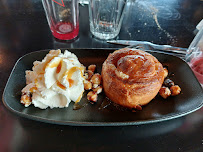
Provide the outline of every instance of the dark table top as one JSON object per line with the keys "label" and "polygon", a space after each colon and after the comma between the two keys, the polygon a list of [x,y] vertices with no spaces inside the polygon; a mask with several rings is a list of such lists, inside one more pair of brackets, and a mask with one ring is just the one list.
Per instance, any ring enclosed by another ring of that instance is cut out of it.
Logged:
{"label": "dark table top", "polygon": [[[11,151],[16,152],[39,151],[133,151],[178,152],[203,152],[203,108],[183,117],[167,121],[147,125],[129,126],[105,127],[83,127],[56,125],[43,123],[27,119],[16,115],[5,108],[2,102],[0,102],[0,152],[6,152]],[[42,5],[40,0],[30,0],[6,1],[2,0],[0,4],[0,78],[1,82],[0,89],[1,98],[9,75],[17,59],[23,55],[30,52],[39,50],[57,48],[118,48],[123,46],[108,44],[104,41],[99,40],[94,38],[89,32],[88,13],[87,6],[80,6],[80,33],[78,39],[73,42],[62,42],[53,38],[48,26],[43,9]],[[203,17],[203,1],[199,0],[148,0],[140,1],[138,0],[129,7],[129,11],[126,15],[119,36],[115,39],[123,39],[148,41],[159,44],[167,44],[182,47],[188,47],[195,35],[194,33],[196,25]]]}

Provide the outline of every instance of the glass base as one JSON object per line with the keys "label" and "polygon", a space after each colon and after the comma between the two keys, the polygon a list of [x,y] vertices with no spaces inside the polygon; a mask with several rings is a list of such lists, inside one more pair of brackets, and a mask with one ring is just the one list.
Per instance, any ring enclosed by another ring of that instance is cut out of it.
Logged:
{"label": "glass base", "polygon": [[94,25],[91,23],[90,24],[90,30],[93,35],[97,38],[105,40],[113,39],[117,36],[118,36],[120,29],[121,28],[116,29],[110,26],[105,27],[100,25],[97,25],[96,28],[92,26]]}

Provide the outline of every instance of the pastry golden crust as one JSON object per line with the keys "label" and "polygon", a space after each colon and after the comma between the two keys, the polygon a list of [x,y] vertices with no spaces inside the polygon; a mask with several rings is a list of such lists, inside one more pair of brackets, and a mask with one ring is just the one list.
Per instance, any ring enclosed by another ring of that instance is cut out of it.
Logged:
{"label": "pastry golden crust", "polygon": [[102,72],[103,86],[106,96],[114,102],[122,106],[129,108],[136,108],[147,104],[156,96],[160,89],[164,80],[164,70],[162,65],[155,57],[148,53],[137,49],[124,48],[116,51],[109,55],[103,64],[102,68]]}

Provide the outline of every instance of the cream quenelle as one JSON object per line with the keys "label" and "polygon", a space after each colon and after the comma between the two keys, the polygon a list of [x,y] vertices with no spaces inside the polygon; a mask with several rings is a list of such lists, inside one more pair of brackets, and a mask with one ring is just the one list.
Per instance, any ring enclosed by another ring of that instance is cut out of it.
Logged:
{"label": "cream quenelle", "polygon": [[77,56],[67,50],[63,53],[65,54],[61,53],[61,50],[51,50],[45,57],[42,61],[34,61],[32,71],[28,70],[26,72],[26,86],[22,90],[21,102],[27,107],[31,104],[38,108],[45,109],[48,107],[53,108],[59,108],[68,107],[70,101],[79,102],[83,94],[84,90],[84,83],[83,85],[84,78],[83,76],[85,67],[79,62]]}

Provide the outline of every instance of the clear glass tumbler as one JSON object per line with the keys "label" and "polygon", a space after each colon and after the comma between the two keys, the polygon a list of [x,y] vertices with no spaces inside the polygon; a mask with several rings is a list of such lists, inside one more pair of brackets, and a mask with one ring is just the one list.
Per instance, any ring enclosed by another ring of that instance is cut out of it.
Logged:
{"label": "clear glass tumbler", "polygon": [[187,51],[186,60],[190,66],[200,83],[201,83],[201,84],[203,88],[203,27],[202,27],[193,40],[189,47]]}
{"label": "clear glass tumbler", "polygon": [[96,37],[100,39],[105,39],[103,40],[111,39],[115,38],[119,33],[121,28],[122,21],[124,16],[125,9],[127,4],[127,0],[89,0],[89,14],[90,30],[92,34]]}
{"label": "clear glass tumbler", "polygon": [[73,39],[77,37],[79,32],[79,15],[78,0],[42,0],[43,5],[46,15],[49,26],[54,37],[61,40],[69,40]]}

